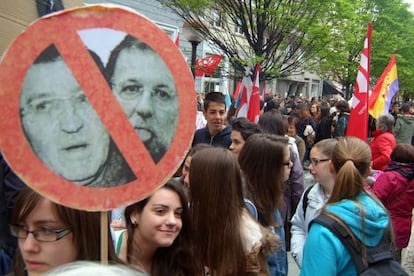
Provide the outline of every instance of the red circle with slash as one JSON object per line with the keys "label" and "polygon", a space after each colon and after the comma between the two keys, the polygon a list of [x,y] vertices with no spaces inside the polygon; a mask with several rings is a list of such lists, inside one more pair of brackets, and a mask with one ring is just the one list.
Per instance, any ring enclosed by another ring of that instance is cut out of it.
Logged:
{"label": "red circle with slash", "polygon": [[[2,59],[0,66],[0,147],[4,157],[15,173],[26,183],[35,190],[53,201],[73,208],[94,211],[103,211],[130,204],[147,196],[168,180],[179,167],[191,143],[195,127],[196,109],[196,96],[192,75],[179,49],[165,32],[146,18],[130,10],[114,6],[92,5],[64,11],[37,20],[24,31],[9,47]],[[54,44],[79,84],[87,96],[90,103],[108,130],[112,138],[137,179],[126,184],[107,188],[100,188],[81,186],[66,180],[54,172],[40,160],[33,150],[24,133],[20,116],[20,96],[25,75],[38,55],[51,44]],[[178,102],[178,114],[176,131],[167,151],[159,162],[155,163],[147,149],[139,138],[102,74],[93,63],[87,50],[78,34],[79,31],[96,28],[109,29],[126,33],[139,39],[155,50],[165,63],[174,78]],[[102,93],[94,93],[89,91],[102,91]]]}

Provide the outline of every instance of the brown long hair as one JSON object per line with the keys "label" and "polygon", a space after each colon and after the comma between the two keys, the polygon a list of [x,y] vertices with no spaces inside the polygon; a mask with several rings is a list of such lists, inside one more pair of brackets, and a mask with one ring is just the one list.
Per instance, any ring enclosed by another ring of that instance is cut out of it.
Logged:
{"label": "brown long hair", "polygon": [[242,238],[240,228],[242,212],[244,207],[243,192],[240,170],[240,168],[235,157],[228,149],[220,148],[212,148],[199,151],[192,158],[189,175],[190,185],[190,212],[192,221],[196,253],[196,260],[203,260],[212,272],[211,275],[246,275],[246,264]]}
{"label": "brown long hair", "polygon": [[[182,223],[182,227],[177,237],[171,246],[167,247],[158,248],[154,254],[152,262],[151,275],[187,275],[192,276],[196,271],[194,262],[189,262],[189,259],[192,258],[192,250],[190,224],[188,209],[188,202],[181,183],[178,180],[170,179],[159,189],[166,189],[175,192],[178,196],[183,209],[181,215]],[[148,197],[127,207],[124,212],[128,234],[127,243],[127,261],[130,263],[134,253],[141,249],[139,249],[139,244],[134,243],[133,238],[135,230],[137,226],[132,223],[130,217],[135,212],[141,213],[152,196],[148,196]]]}
{"label": "brown long hair", "polygon": [[355,200],[358,195],[365,190],[364,187],[365,182],[364,178],[370,168],[371,160],[371,152],[367,143],[355,137],[344,137],[339,140],[332,155],[332,162],[335,169],[336,175],[335,185],[331,195],[327,203],[332,203],[337,202],[343,199],[348,199]]}
{"label": "brown long hair", "polygon": [[[77,254],[76,259],[79,260],[100,261],[101,257],[101,253],[100,246],[101,242],[100,233],[100,212],[91,212],[74,209],[51,202],[52,206],[55,210],[58,217],[65,226],[71,230],[73,237],[73,242],[75,246]],[[19,193],[16,199],[12,217],[11,223],[17,225],[22,223],[31,213],[41,200],[46,199],[29,187],[24,187]],[[19,248],[16,252],[14,263],[14,267],[15,275],[24,275],[24,264]],[[118,261],[114,251],[114,249],[111,236],[108,242],[108,259],[112,261]]]}
{"label": "brown long hair", "polygon": [[[344,199],[353,200],[358,205],[361,216],[362,234],[364,233],[365,225],[365,210],[361,203],[357,199],[357,197],[360,193],[365,192],[364,186],[365,182],[364,178],[369,171],[371,160],[371,152],[368,144],[362,140],[354,137],[345,137],[338,140],[331,158],[336,174],[334,187],[331,195],[327,202],[327,204],[338,202]],[[361,248],[364,261],[366,261],[366,247]],[[334,216],[326,212],[324,207],[322,212],[334,218]],[[362,240],[363,244],[366,236],[363,234]],[[377,202],[378,202],[372,195],[371,197]]]}
{"label": "brown long hair", "polygon": [[249,196],[253,203],[255,204],[258,211],[259,221],[263,226],[275,226],[274,216],[276,209],[281,207],[282,203],[282,193],[284,189],[283,178],[283,166],[285,148],[288,147],[288,139],[285,137],[278,137],[272,134],[255,134],[249,137],[242,149],[239,155],[238,161],[246,179]]}

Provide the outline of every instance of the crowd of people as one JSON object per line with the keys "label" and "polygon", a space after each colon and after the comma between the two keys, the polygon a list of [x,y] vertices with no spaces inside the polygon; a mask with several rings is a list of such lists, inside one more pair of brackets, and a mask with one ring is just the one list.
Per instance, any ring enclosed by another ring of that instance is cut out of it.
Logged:
{"label": "crowd of people", "polygon": [[[144,199],[121,209],[123,217],[116,236],[109,236],[108,250],[109,265],[130,275],[288,275],[287,255],[290,251],[301,270],[301,275],[356,275],[356,267],[341,241],[323,225],[312,221],[321,213],[347,225],[354,236],[364,242],[364,246],[375,246],[390,232],[394,238],[396,258],[401,260],[401,250],[407,246],[410,236],[414,203],[414,148],[412,144],[414,107],[410,102],[402,104],[401,113],[384,114],[377,119],[368,143],[345,135],[349,117],[349,103],[344,100],[330,100],[289,98],[269,97],[263,101],[263,111],[257,123],[233,116],[226,105],[225,96],[218,92],[210,92],[200,102],[206,125],[196,130],[191,148],[176,175]],[[72,263],[88,266],[84,261],[99,261],[101,256],[100,213],[76,210],[55,203],[27,187],[11,170],[2,158],[1,183],[1,216],[10,226],[1,225],[0,253],[2,273],[18,275],[47,273],[58,275]],[[112,86],[132,125],[141,120],[139,106],[124,100],[130,97],[135,101],[140,97],[158,99],[150,89],[136,95],[127,80],[118,82],[116,62],[124,56],[126,64],[137,47],[145,47],[128,37],[122,43],[113,62],[113,72],[109,74]],[[160,160],[171,141],[171,133],[147,136],[147,132],[137,127],[137,133],[144,141],[154,160]],[[316,184],[307,187],[304,180],[304,168],[312,174]],[[29,113],[34,111],[39,117],[42,110],[30,110],[28,105],[22,112],[23,119],[31,120]],[[49,165],[68,180],[73,178],[53,162]],[[23,125],[29,138],[31,124]],[[47,152],[39,151],[39,156],[44,156],[47,164]],[[174,102],[174,97],[168,98],[168,90],[161,94]],[[175,126],[176,121],[169,121],[169,125]],[[112,143],[108,135],[108,146]],[[21,103],[33,104],[28,100]],[[34,150],[36,142],[33,137]]]}

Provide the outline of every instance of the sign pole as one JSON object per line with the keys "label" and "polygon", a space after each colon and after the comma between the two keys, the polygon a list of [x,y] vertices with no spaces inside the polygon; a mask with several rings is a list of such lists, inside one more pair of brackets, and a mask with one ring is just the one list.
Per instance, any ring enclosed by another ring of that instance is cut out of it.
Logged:
{"label": "sign pole", "polygon": [[101,238],[101,263],[107,265],[108,263],[108,212],[106,211],[102,211],[101,214],[101,220],[100,218],[101,224],[101,236],[100,234]]}

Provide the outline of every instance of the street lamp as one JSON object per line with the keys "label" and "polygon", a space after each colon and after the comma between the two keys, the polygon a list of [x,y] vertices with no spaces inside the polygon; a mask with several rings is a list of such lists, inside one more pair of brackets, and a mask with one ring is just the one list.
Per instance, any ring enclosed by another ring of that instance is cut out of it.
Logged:
{"label": "street lamp", "polygon": [[196,53],[198,44],[202,41],[202,40],[199,34],[191,25],[191,24],[186,21],[183,25],[183,34],[186,39],[186,40],[190,42],[192,46],[191,57],[191,71],[193,75],[193,78],[195,78],[196,66]]}

